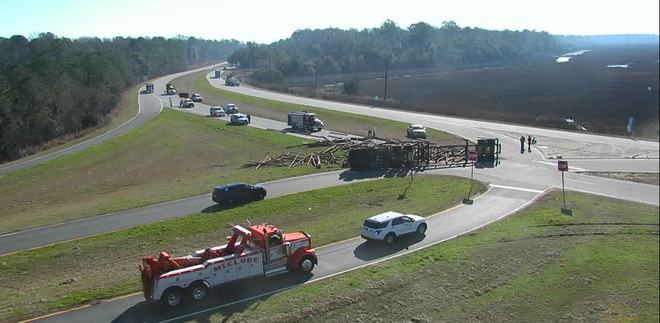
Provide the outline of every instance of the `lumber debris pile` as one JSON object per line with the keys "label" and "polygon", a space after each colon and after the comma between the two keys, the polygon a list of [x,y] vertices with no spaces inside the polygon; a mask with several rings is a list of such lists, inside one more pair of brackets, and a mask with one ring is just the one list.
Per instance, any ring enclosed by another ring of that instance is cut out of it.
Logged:
{"label": "lumber debris pile", "polygon": [[356,147],[361,147],[366,145],[373,144],[371,139],[354,138],[336,139],[330,139],[324,136],[323,139],[315,142],[306,142],[301,145],[293,147],[305,146],[306,147],[325,147],[322,150],[308,153],[295,153],[289,152],[283,153],[277,156],[267,156],[263,159],[259,161],[252,161],[245,164],[241,167],[258,169],[264,166],[272,166],[292,168],[297,166],[306,165],[311,165],[319,169],[323,164],[328,165],[343,165],[347,154],[347,151]]}
{"label": "lumber debris pile", "polygon": [[467,152],[468,148],[464,146],[441,146],[439,147],[431,147],[429,150],[429,163],[434,164],[457,164],[462,163],[466,161]]}

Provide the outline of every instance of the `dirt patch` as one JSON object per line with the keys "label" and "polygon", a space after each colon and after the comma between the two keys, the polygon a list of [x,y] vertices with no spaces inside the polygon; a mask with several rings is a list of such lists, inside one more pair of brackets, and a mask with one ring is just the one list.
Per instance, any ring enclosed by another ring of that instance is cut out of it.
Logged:
{"label": "dirt patch", "polygon": [[580,174],[595,176],[613,179],[647,184],[659,186],[660,184],[660,173],[647,173],[625,172],[580,172]]}

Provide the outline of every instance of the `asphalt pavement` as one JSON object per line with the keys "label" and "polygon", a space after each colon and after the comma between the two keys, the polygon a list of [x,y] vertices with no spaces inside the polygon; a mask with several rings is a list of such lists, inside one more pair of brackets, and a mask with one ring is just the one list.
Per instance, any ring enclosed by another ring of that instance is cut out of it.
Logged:
{"label": "asphalt pavement", "polygon": [[[213,85],[237,92],[260,97],[413,123],[423,120],[426,126],[455,134],[473,140],[482,137],[497,137],[501,139],[503,152],[499,166],[492,168],[475,168],[474,173],[475,179],[490,183],[493,189],[469,206],[462,206],[429,219],[429,230],[424,238],[402,239],[394,248],[366,244],[359,238],[319,249],[320,263],[311,276],[284,275],[269,279],[258,279],[234,284],[221,289],[206,303],[188,306],[177,312],[165,312],[146,306],[140,296],[128,297],[42,319],[44,322],[158,322],[176,319],[180,316],[211,308],[212,310],[196,314],[203,316],[222,311],[225,304],[323,278],[423,247],[480,227],[518,210],[544,191],[561,186],[561,176],[557,169],[556,162],[540,149],[534,148],[531,153],[519,151],[519,143],[515,137],[504,133],[516,133],[532,134],[541,138],[556,138],[558,142],[589,142],[616,147],[627,146],[623,155],[588,160],[578,153],[566,156],[573,171],[565,174],[567,189],[640,202],[657,206],[659,197],[657,186],[626,182],[582,175],[574,172],[578,170],[599,170],[642,169],[658,172],[658,159],[639,160],[630,158],[639,151],[648,151],[646,158],[651,158],[658,149],[658,142],[635,141],[624,138],[598,136],[586,134],[437,116],[296,97],[244,87],[225,87],[215,79],[209,79]],[[31,246],[47,243],[50,235],[59,241],[75,238],[77,232],[100,233],[114,225],[121,228],[199,212],[214,206],[207,195],[142,208],[28,231],[0,237],[0,245],[13,244],[18,251],[29,247],[29,240],[41,240]],[[385,172],[359,173],[345,171],[281,180],[265,184],[272,196],[349,183],[356,181],[391,176]],[[470,177],[470,167],[451,167],[425,170],[424,173]],[[272,129],[283,124],[259,125],[263,121],[253,117],[253,125]],[[208,115],[208,106],[201,105],[189,112]],[[170,100],[160,95],[159,99]],[[325,125],[331,130],[333,125]]]}
{"label": "asphalt pavement", "polygon": [[[494,188],[490,193],[476,200],[474,205],[462,207],[428,218],[429,227],[425,236],[412,235],[401,237],[391,246],[368,242],[360,238],[353,239],[326,247],[317,248],[319,263],[310,275],[285,274],[267,279],[257,278],[227,285],[222,288],[214,289],[205,302],[182,307],[176,310],[162,311],[159,307],[146,303],[141,294],[109,302],[102,302],[94,306],[46,318],[37,322],[79,323],[95,322],[131,323],[144,322],[166,322],[177,321],[194,316],[197,319],[221,312],[226,305],[240,300],[274,292],[312,282],[397,256],[414,251],[470,231],[492,222],[523,207],[535,197],[540,195],[541,191],[528,191]],[[265,299],[270,295],[252,299]],[[245,303],[240,306],[246,307],[251,303]]]}

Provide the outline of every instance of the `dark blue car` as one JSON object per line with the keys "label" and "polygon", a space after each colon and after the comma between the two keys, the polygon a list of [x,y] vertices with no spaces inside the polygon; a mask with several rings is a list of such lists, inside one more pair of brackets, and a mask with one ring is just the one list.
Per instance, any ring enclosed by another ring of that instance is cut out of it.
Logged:
{"label": "dark blue car", "polygon": [[212,200],[217,203],[222,205],[226,205],[263,199],[266,195],[266,189],[261,185],[251,185],[241,182],[235,182],[233,183],[225,184],[215,187],[212,194]]}

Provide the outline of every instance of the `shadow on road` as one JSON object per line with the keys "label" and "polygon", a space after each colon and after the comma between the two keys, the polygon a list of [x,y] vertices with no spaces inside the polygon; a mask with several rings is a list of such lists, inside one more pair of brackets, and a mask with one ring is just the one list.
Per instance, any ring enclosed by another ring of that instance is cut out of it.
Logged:
{"label": "shadow on road", "polygon": [[[215,314],[219,314],[228,319],[234,314],[244,312],[260,300],[264,300],[286,289],[301,285],[312,278],[314,274],[306,274],[290,273],[279,276],[275,279],[262,277],[226,284],[218,288],[211,289],[206,299],[200,302],[188,301],[175,309],[166,309],[158,304],[150,304],[145,301],[139,303],[129,308],[113,320],[112,323],[152,323],[179,318],[185,316],[176,322],[194,321],[199,322],[210,322],[210,317]],[[234,304],[232,304],[245,298],[250,300]],[[256,297],[264,294],[268,295]]]}
{"label": "shadow on road", "polygon": [[491,168],[497,167],[496,162],[483,162],[481,163],[476,163],[474,167],[478,169]]}
{"label": "shadow on road", "polygon": [[407,168],[393,168],[387,169],[360,172],[347,170],[339,174],[339,179],[345,181],[350,181],[363,179],[376,178],[391,178],[395,177],[402,178],[408,175],[410,170]]}
{"label": "shadow on road", "polygon": [[410,246],[418,243],[424,240],[425,236],[416,234],[409,234],[397,238],[392,245],[387,245],[383,242],[379,241],[366,241],[360,245],[353,251],[356,258],[366,261],[369,261],[389,256],[404,250],[408,250]]}

